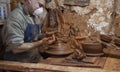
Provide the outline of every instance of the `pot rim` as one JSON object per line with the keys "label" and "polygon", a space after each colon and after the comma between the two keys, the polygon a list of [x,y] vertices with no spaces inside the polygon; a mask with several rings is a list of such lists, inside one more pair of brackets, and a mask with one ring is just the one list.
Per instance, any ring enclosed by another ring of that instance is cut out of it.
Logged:
{"label": "pot rim", "polygon": [[90,45],[94,45],[98,44],[103,45],[100,43],[89,43],[85,42],[87,43],[81,43],[82,45],[85,44]]}

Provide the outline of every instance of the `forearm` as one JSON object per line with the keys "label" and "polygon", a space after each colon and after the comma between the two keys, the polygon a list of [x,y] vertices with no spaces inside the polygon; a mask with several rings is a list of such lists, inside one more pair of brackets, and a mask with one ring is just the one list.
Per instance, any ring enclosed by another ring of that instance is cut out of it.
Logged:
{"label": "forearm", "polygon": [[12,50],[14,53],[18,53],[25,52],[34,48],[35,48],[39,47],[42,43],[42,40],[40,41],[29,43],[24,43],[20,46],[18,47],[20,48],[15,48]]}

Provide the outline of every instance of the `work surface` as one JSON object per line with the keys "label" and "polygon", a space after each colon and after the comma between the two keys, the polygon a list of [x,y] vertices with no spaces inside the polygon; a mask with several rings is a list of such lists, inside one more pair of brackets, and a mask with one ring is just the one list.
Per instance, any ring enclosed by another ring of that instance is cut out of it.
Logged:
{"label": "work surface", "polygon": [[106,50],[106,54],[108,52],[109,54],[109,52],[111,53],[109,57],[107,59],[103,69],[97,68],[82,68],[84,67],[80,68],[82,67],[77,67],[63,66],[53,65],[38,63],[34,64],[36,63],[24,63],[16,62],[4,61],[0,61],[0,69],[11,70],[19,71],[23,71],[27,72],[25,71],[30,72],[41,72],[45,71],[50,72],[48,71],[55,72],[53,71],[57,72],[55,71],[59,72],[64,71],[79,72],[120,72],[120,50],[113,50],[110,49]]}

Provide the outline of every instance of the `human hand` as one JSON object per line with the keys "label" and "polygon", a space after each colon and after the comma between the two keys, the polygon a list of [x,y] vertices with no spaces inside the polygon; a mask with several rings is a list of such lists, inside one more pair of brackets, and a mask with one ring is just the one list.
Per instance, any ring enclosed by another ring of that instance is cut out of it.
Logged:
{"label": "human hand", "polygon": [[47,44],[49,39],[51,38],[42,38],[44,39],[40,40],[42,44]]}
{"label": "human hand", "polygon": [[46,35],[50,36],[56,33],[58,32],[56,31],[49,31],[51,32],[46,31]]}
{"label": "human hand", "polygon": [[56,38],[55,39],[55,35],[51,35],[53,36],[49,38],[48,43],[49,44],[53,44],[51,43],[55,42]]}
{"label": "human hand", "polygon": [[52,37],[44,38],[40,41],[42,41],[42,44],[52,44],[56,39],[55,40],[55,35],[52,35]]}

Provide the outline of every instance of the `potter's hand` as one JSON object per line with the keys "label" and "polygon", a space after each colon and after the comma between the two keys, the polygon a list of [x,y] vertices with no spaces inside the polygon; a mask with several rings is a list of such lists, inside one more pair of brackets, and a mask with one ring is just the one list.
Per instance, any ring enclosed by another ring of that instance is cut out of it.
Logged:
{"label": "potter's hand", "polygon": [[42,44],[52,44],[56,39],[55,40],[55,35],[52,35],[52,37],[44,38],[40,41],[42,41]]}
{"label": "potter's hand", "polygon": [[50,36],[48,35],[52,35],[56,33],[57,33],[57,31],[53,31],[49,32],[47,30],[46,35]]}
{"label": "potter's hand", "polygon": [[55,36],[56,35],[51,35],[53,36],[49,38],[48,43],[49,44],[50,44],[54,43],[56,39]]}
{"label": "potter's hand", "polygon": [[42,38],[44,39],[40,40],[42,44],[47,44],[49,39],[51,38]]}

